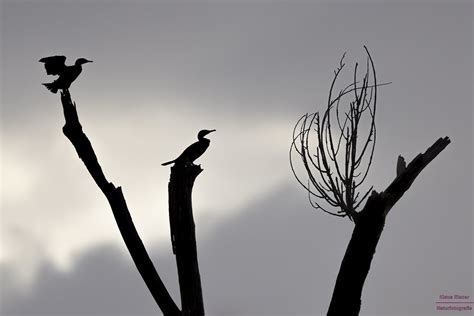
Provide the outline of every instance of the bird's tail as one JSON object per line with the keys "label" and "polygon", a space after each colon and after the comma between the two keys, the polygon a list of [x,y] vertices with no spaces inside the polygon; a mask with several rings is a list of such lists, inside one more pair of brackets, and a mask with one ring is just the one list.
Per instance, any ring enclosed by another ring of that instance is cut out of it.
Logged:
{"label": "bird's tail", "polygon": [[161,164],[163,166],[165,166],[171,164],[175,162],[175,160],[171,160],[173,161],[169,161]]}
{"label": "bird's tail", "polygon": [[53,93],[57,93],[58,89],[54,83],[54,82],[52,83],[43,83],[43,84],[47,89]]}

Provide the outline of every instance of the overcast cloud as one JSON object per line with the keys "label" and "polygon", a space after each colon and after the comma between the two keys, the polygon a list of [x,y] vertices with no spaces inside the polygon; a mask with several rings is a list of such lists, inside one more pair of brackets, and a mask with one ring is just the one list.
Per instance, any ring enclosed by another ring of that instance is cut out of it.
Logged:
{"label": "overcast cloud", "polygon": [[145,243],[150,246],[160,271],[171,288],[176,287],[174,260],[170,252],[166,197],[169,169],[159,165],[177,156],[203,128],[215,128],[209,149],[199,161],[205,170],[197,180],[193,195],[206,308],[210,315],[318,315],[326,312],[339,265],[352,230],[351,223],[313,211],[288,168],[288,151],[293,125],[300,115],[320,109],[326,99],[333,70],[345,50],[349,68],[364,56],[362,46],[367,45],[372,53],[380,82],[393,82],[379,90],[377,142],[374,165],[367,181],[381,191],[394,179],[396,157],[402,153],[408,161],[440,137],[449,136],[453,143],[426,169],[390,214],[364,290],[362,313],[378,315],[432,315],[439,294],[474,295],[472,270],[473,86],[473,6],[471,1],[398,1],[316,2],[224,1],[220,2],[76,1],[0,1],[1,71],[1,238],[0,251],[2,315],[27,314],[89,315],[157,313],[156,307],[131,264],[107,204],[61,130],[63,120],[59,97],[48,92],[40,83],[50,81],[38,59],[54,54],[68,55],[67,64],[82,56],[93,60],[70,89],[85,130],[110,181],[122,186],[135,222]]}
{"label": "overcast cloud", "polygon": [[[299,190],[285,186],[240,210],[238,215],[216,225],[212,232],[200,235],[198,248],[206,309],[208,315],[322,315],[327,310],[340,260],[345,250],[346,240],[350,237],[352,225],[311,211]],[[418,235],[419,227],[425,224],[423,206],[411,202],[410,213],[421,208],[421,216],[407,216],[406,203],[394,209],[383,235],[364,291],[362,313],[366,315],[433,315],[433,295],[446,289],[469,293],[471,284],[455,279],[460,275],[470,275],[471,269],[465,262],[469,260],[469,254],[450,247],[443,241]],[[36,285],[26,294],[9,296],[3,309],[6,314],[33,315],[67,315],[71,313],[79,315],[151,315],[157,313],[157,308],[128,255],[111,244],[100,244],[76,256],[71,270],[61,271],[48,262],[43,264]],[[156,267],[177,300],[177,278],[169,243],[152,246]],[[470,224],[447,219],[444,224],[448,230],[456,225],[459,230],[470,230]],[[439,236],[439,227],[427,227],[424,231],[427,236]],[[470,242],[458,240],[458,245],[468,247]],[[198,228],[210,224],[205,221],[197,221]],[[446,250],[436,255],[431,248]],[[402,240],[412,240],[409,244],[400,245]],[[397,223],[397,217],[410,219]],[[423,257],[419,249],[428,253]],[[435,207],[429,201],[427,207]],[[394,213],[406,213],[400,217]],[[414,188],[421,188],[418,182]],[[433,239],[438,246],[433,247]]]}

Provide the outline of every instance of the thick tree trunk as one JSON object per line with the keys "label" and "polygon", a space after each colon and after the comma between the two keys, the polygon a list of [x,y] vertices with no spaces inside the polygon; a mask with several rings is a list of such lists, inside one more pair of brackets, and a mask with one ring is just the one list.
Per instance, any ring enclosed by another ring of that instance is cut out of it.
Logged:
{"label": "thick tree trunk", "polygon": [[437,140],[424,154],[420,154],[412,160],[405,170],[403,170],[387,188],[384,192],[378,193],[373,191],[365,206],[355,219],[355,225],[353,233],[342,262],[327,315],[330,316],[337,316],[341,315],[350,316],[358,315],[361,307],[361,296],[364,283],[369,271],[372,260],[375,253],[376,247],[384,227],[385,220],[388,213],[393,206],[410,187],[413,182],[419,174],[450,142],[449,138],[445,137]]}
{"label": "thick tree trunk", "polygon": [[351,316],[358,315],[360,310],[362,289],[367,275],[369,271],[371,262],[375,253],[376,246],[378,242],[384,226],[385,220],[385,215],[378,210],[383,209],[382,201],[380,195],[375,192],[368,200],[355,225],[352,236],[343,259],[337,279],[329,309],[327,316],[340,315],[344,315]]}
{"label": "thick tree trunk", "polygon": [[169,210],[171,237],[173,252],[176,256],[182,307],[182,315],[199,316],[204,315],[204,308],[198,263],[195,230],[192,208],[192,190],[195,179],[202,171],[201,167],[191,164],[184,165],[177,164],[171,168],[171,175],[169,185]]}
{"label": "thick tree trunk", "polygon": [[61,99],[66,123],[63,128],[63,133],[71,142],[75,148],[78,155],[85,165],[94,180],[108,200],[121,235],[138,270],[153,297],[165,316],[174,316],[181,315],[181,313],[171,297],[156,270],[144,246],[134,225],[120,187],[116,187],[106,179],[89,140],[82,130],[79,120],[75,105],[72,101],[68,90],[64,90],[61,95]]}

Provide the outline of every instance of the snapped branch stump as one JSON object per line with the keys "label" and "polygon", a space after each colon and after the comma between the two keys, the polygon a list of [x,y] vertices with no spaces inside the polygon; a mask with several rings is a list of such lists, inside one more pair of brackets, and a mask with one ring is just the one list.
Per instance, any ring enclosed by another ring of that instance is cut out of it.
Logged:
{"label": "snapped branch stump", "polygon": [[195,226],[192,208],[192,190],[195,179],[203,171],[200,167],[193,164],[175,164],[171,169],[171,173],[169,185],[169,212],[171,239],[173,251],[176,257],[182,308],[182,315],[197,316],[204,315],[204,308],[200,276],[199,272],[195,231]]}

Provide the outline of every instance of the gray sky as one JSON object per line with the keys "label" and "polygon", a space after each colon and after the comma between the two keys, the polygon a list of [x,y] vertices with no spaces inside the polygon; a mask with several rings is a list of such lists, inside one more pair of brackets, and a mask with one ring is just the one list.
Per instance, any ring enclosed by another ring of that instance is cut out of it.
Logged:
{"label": "gray sky", "polygon": [[324,2],[216,1],[212,2],[80,1],[1,1],[1,244],[0,249],[1,315],[65,315],[152,314],[158,311],[128,256],[106,202],[61,131],[64,121],[58,95],[51,94],[39,83],[51,81],[38,59],[50,55],[65,54],[70,64],[79,56],[93,60],[70,89],[84,128],[110,181],[122,186],[137,227],[170,288],[176,289],[177,278],[170,249],[167,210],[167,183],[170,170],[158,164],[176,157],[184,147],[193,142],[199,129],[215,128],[210,148],[199,161],[205,171],[198,177],[193,195],[205,305],[209,315],[321,315],[326,312],[337,272],[352,230],[352,223],[314,211],[290,173],[287,156],[293,125],[301,114],[322,109],[334,69],[344,51],[348,51],[348,69],[364,56],[362,46],[367,44],[374,58],[379,80],[394,82],[380,89],[377,118],[378,130],[375,161],[367,181],[380,191],[394,179],[396,159],[401,152],[408,161],[442,136],[449,136],[453,142],[420,176],[390,214],[364,289],[362,313],[377,315],[433,315],[439,294],[474,295],[472,268],[473,88],[473,2],[384,1]]}

